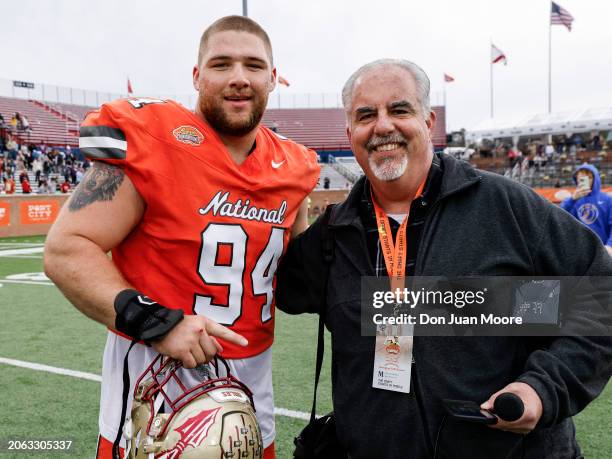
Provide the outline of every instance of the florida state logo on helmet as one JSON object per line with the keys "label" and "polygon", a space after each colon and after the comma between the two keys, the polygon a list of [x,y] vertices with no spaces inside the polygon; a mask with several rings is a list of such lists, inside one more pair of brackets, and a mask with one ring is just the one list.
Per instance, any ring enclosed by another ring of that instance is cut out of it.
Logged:
{"label": "florida state logo on helmet", "polygon": [[[212,366],[217,376],[211,379],[206,372],[204,380],[189,388],[181,376],[181,362],[159,355],[136,382],[131,418],[126,420],[124,433],[128,441],[128,457],[132,459],[248,458],[261,459],[263,454],[263,444],[260,430],[257,420],[251,391],[231,374],[228,364],[219,356]],[[219,377],[221,363],[225,366],[225,376]],[[166,413],[159,413],[163,403]]]}

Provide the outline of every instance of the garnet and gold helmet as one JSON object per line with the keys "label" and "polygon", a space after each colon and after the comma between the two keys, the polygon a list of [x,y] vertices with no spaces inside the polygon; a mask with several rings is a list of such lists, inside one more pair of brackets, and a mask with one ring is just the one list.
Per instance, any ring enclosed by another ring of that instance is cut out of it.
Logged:
{"label": "garnet and gold helmet", "polygon": [[[226,362],[220,358],[215,359],[213,368],[218,376],[220,361],[225,367],[225,376],[211,378],[206,370],[204,380],[188,388],[180,374],[185,371],[180,362],[160,355],[156,357],[136,383],[131,417],[126,420],[124,434],[128,440],[128,450],[126,456],[132,459],[147,459],[236,458],[261,459],[263,455],[263,444],[260,430],[256,417],[252,394],[249,389],[232,375]],[[163,404],[165,413],[158,413]]]}

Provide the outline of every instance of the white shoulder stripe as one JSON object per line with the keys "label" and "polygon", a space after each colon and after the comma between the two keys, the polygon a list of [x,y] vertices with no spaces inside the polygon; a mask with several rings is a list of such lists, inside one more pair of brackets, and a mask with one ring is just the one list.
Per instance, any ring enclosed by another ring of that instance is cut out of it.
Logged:
{"label": "white shoulder stripe", "polygon": [[127,151],[127,141],[115,139],[110,137],[79,137],[79,148],[111,148],[120,150]]}

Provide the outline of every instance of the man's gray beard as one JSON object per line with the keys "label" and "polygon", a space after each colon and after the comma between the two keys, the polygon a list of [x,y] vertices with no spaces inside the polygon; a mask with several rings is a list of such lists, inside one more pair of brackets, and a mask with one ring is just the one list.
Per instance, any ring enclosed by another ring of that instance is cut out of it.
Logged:
{"label": "man's gray beard", "polygon": [[376,178],[381,181],[393,181],[399,179],[406,171],[408,164],[407,156],[403,155],[398,159],[394,158],[384,159],[380,165],[377,164],[372,155],[370,155],[368,159],[369,167]]}

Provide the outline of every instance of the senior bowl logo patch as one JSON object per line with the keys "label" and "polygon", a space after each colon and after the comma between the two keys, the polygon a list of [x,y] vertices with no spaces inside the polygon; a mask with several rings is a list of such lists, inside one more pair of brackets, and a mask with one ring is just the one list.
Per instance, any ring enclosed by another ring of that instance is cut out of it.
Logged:
{"label": "senior bowl logo patch", "polygon": [[173,130],[172,132],[175,138],[179,141],[186,144],[194,146],[198,146],[204,141],[204,137],[202,133],[196,128],[192,126],[184,125],[185,126],[180,126]]}
{"label": "senior bowl logo patch", "polygon": [[385,340],[385,351],[389,354],[397,354],[400,352],[401,348],[399,343],[398,342],[397,338],[393,337],[393,338],[390,337]]}

